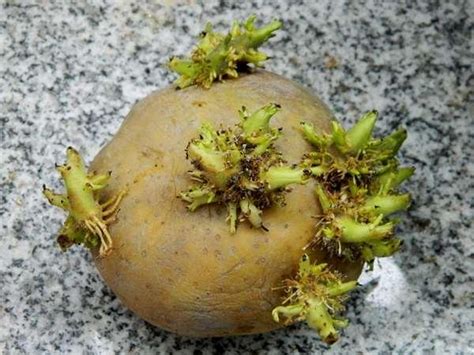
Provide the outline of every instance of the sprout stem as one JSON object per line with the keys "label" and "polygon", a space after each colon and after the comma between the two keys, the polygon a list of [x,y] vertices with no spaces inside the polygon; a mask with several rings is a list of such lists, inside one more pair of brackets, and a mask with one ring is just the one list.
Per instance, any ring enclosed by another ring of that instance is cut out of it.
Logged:
{"label": "sprout stem", "polygon": [[383,174],[378,178],[378,182],[382,188],[381,193],[385,194],[398,187],[402,182],[411,177],[414,173],[415,169],[411,167],[402,167],[395,171],[389,171]]}
{"label": "sprout stem", "polygon": [[321,300],[313,299],[307,299],[308,306],[308,310],[306,316],[306,320],[308,325],[313,329],[317,330],[323,341],[329,344],[332,344],[338,340],[339,336],[335,326],[332,318],[328,311],[327,306],[323,304]]}
{"label": "sprout stem", "polygon": [[268,190],[274,190],[286,187],[291,184],[303,184],[308,181],[308,177],[304,169],[294,169],[290,167],[282,166],[276,167],[270,167],[267,171],[263,173],[261,177],[267,184]]}
{"label": "sprout stem", "polygon": [[371,137],[374,126],[378,115],[377,111],[371,111],[362,116],[362,117],[352,128],[347,131],[346,136],[346,140],[348,143],[350,148],[350,152],[354,154],[365,148],[368,144]]}
{"label": "sprout stem", "polygon": [[385,217],[391,214],[408,208],[410,201],[410,196],[407,192],[407,194],[397,195],[375,196],[369,197],[362,208],[362,212],[368,212],[375,213],[376,215],[383,214]]}
{"label": "sprout stem", "polygon": [[394,225],[390,222],[380,225],[379,225],[381,218],[378,218],[374,223],[359,223],[349,217],[337,217],[335,223],[341,230],[341,240],[346,243],[360,243],[373,241],[382,239],[389,236],[392,233]]}
{"label": "sprout stem", "polygon": [[314,127],[311,123],[301,122],[304,138],[315,147],[324,147],[328,142],[326,138],[317,134],[315,131]]}
{"label": "sprout stem", "polygon": [[321,206],[324,213],[327,213],[332,206],[330,199],[325,192],[322,186],[318,184],[315,189],[315,193],[318,198],[319,201]]}
{"label": "sprout stem", "polygon": [[244,118],[241,125],[244,133],[247,136],[257,135],[262,133],[266,133],[270,131],[269,123],[271,118],[280,110],[280,106],[272,103],[263,107],[256,111],[251,115]]}

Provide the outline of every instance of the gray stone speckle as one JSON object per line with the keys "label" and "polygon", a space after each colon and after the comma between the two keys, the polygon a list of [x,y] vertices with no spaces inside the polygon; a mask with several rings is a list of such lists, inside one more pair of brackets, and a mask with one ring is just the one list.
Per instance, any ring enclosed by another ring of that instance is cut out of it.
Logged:
{"label": "gray stone speckle", "polygon": [[416,166],[417,174],[405,188],[413,193],[414,203],[399,230],[406,246],[395,258],[382,259],[373,272],[362,275],[362,286],[352,297],[347,307],[350,324],[340,341],[330,349],[329,353],[474,353],[473,271],[474,267],[473,240],[474,195],[473,40],[473,2],[468,0],[426,1],[241,1],[149,1],[98,1],[69,5],[65,2],[0,0],[0,212],[1,220],[0,251],[0,353],[107,353],[230,353],[315,353],[328,350],[304,324],[267,334],[235,338],[199,340],[176,336],[152,327],[124,308],[101,280],[86,251],[76,247],[65,255],[56,248],[54,235],[64,217],[60,211],[48,207],[41,195],[41,184],[59,187],[53,165],[63,160],[66,145],[78,147],[88,162],[116,131],[134,102],[175,79],[164,65],[170,56],[187,53],[206,20],[214,22],[217,29],[225,29],[230,20],[255,13],[261,18],[281,17],[285,26],[266,49],[274,58],[266,68],[302,83],[320,96],[346,125],[352,123],[362,112],[375,108],[381,112],[377,133],[387,133],[399,125],[407,126],[410,135],[400,155],[403,163]]}

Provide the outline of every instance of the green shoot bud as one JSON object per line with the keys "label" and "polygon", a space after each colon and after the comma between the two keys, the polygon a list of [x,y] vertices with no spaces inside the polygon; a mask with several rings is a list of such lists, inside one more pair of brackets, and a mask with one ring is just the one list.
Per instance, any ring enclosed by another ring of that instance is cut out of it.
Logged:
{"label": "green shoot bud", "polygon": [[386,194],[395,189],[404,181],[409,178],[414,174],[415,169],[411,167],[404,167],[394,171],[389,171],[379,176],[374,182],[376,185],[380,186],[379,194]]}
{"label": "green shoot bud", "polygon": [[268,190],[274,190],[287,187],[288,185],[295,184],[305,184],[308,180],[308,172],[303,169],[294,169],[290,167],[284,166],[273,166],[261,174],[261,179],[266,182]]}
{"label": "green shoot bud", "polygon": [[71,207],[70,208],[69,200],[66,194],[59,194],[55,193],[51,190],[43,186],[43,194],[51,205],[61,208],[66,211],[69,211]]}
{"label": "green shoot bud", "polygon": [[223,172],[226,168],[226,161],[225,156],[227,155],[223,152],[216,151],[212,148],[205,147],[204,145],[193,143],[191,143],[188,147],[187,151],[189,158],[196,161],[203,166],[204,170],[215,173]]}
{"label": "green shoot bud", "polygon": [[335,220],[335,224],[341,231],[341,241],[348,243],[360,243],[374,241],[389,237],[392,234],[394,226],[391,222],[380,224],[382,218],[378,218],[372,223],[361,223],[356,221],[349,217],[339,217]]}
{"label": "green shoot bud", "polygon": [[315,131],[314,127],[311,123],[301,122],[301,125],[304,137],[308,142],[317,148],[322,148],[328,145],[328,139],[327,137],[322,135],[318,135]]}
{"label": "green shoot bud", "polygon": [[276,104],[269,104],[254,112],[253,114],[249,114],[244,106],[239,112],[241,119],[240,126],[243,131],[243,137],[246,142],[255,146],[252,155],[257,156],[261,155],[266,151],[267,151],[274,141],[280,137],[280,130],[270,128],[270,119],[279,111],[280,106]]}
{"label": "green shoot bud", "polygon": [[328,308],[321,300],[308,299],[308,308],[306,316],[306,321],[309,327],[316,330],[320,336],[323,341],[329,344],[333,344],[338,340],[339,336],[336,325],[340,323],[335,323],[333,318],[329,312]]}
{"label": "green shoot bud", "polygon": [[[182,60],[173,56],[168,65],[170,70],[174,71],[180,75],[180,76],[176,81],[177,86],[180,88],[184,88],[193,85],[195,78],[199,77],[201,71],[199,65],[195,64],[190,60]],[[201,80],[206,80],[205,78],[201,77]]]}
{"label": "green shoot bud", "polygon": [[312,275],[318,275],[322,273],[326,268],[328,266],[327,263],[322,263],[318,264],[314,263],[315,264],[311,263],[309,256],[305,254],[300,260],[298,273],[300,278],[307,278],[311,276]]}
{"label": "green shoot bud", "polygon": [[348,282],[341,282],[333,284],[329,289],[328,287],[328,293],[330,297],[340,296],[345,294],[351,291],[356,288],[358,282],[354,281],[350,281]]}
{"label": "green shoot bud", "polygon": [[322,186],[318,184],[315,189],[315,193],[320,203],[322,209],[324,213],[326,213],[330,210],[333,205],[332,201],[324,190]]}
{"label": "green shoot bud", "polygon": [[201,146],[208,148],[216,148],[219,140],[216,131],[212,125],[208,123],[203,123],[200,128],[199,132],[200,136],[199,142]]}
{"label": "green shoot bud", "polygon": [[248,139],[246,140],[255,142],[255,147],[252,153],[253,156],[259,156],[268,151],[271,146],[275,140],[279,138],[280,135],[278,131],[276,134],[267,134],[258,138],[253,137],[255,138]]}
{"label": "green shoot bud", "polygon": [[299,270],[295,278],[286,282],[287,287],[286,290],[289,296],[283,303],[283,305],[275,308],[272,312],[273,319],[277,322],[281,322],[283,317],[286,323],[291,323],[302,320],[306,320],[307,324],[318,332],[322,339],[326,343],[331,344],[339,339],[338,329],[345,327],[348,323],[347,320],[338,318],[337,314],[345,309],[343,304],[347,297],[347,293],[356,288],[357,284],[355,281],[343,282],[337,274],[328,270],[326,264],[311,264],[307,255],[304,255],[300,263]]}
{"label": "green shoot bud", "polygon": [[305,169],[294,169],[285,165],[281,155],[272,144],[281,135],[280,130],[270,128],[270,120],[281,108],[276,104],[269,104],[250,114],[244,107],[240,112],[241,120],[240,124],[231,129],[215,129],[209,124],[204,124],[199,131],[199,136],[189,143],[187,149],[187,158],[191,160],[195,168],[190,174],[191,178],[198,184],[181,193],[179,197],[189,204],[188,209],[193,211],[205,204],[216,203],[226,205],[227,209],[227,219],[231,233],[235,233],[237,221],[247,220],[253,227],[265,229],[262,220],[262,214],[264,209],[276,204],[283,205],[285,189],[290,184],[305,184],[309,178],[310,171]]}
{"label": "green shoot bud", "polygon": [[240,161],[242,157],[241,153],[238,148],[229,138],[233,133],[223,130],[217,131],[209,123],[205,123],[201,126],[199,138],[191,140],[186,150],[187,156],[201,172],[200,176],[205,176],[207,180],[221,188],[227,184],[231,176],[239,170]]}
{"label": "green shoot bud", "polygon": [[260,214],[261,216],[262,211],[255,206],[251,201],[247,199],[244,199],[240,201],[240,208],[244,216],[247,218],[254,228],[261,228],[262,226],[262,220]]}
{"label": "green shoot bud", "polygon": [[373,267],[373,262],[376,257],[386,257],[390,256],[399,251],[402,243],[401,240],[394,238],[387,240],[383,240],[375,242],[367,243],[362,246],[361,253],[363,258],[368,264],[370,269],[374,268]]}
{"label": "green shoot bud", "polygon": [[270,133],[271,131],[269,123],[271,118],[280,110],[280,106],[272,103],[261,108],[250,115],[246,110],[244,106],[240,112],[242,120],[241,125],[243,131],[245,136],[249,138],[258,137],[266,133]]}
{"label": "green shoot bud", "polygon": [[[247,20],[244,25],[245,31],[248,37],[243,36],[240,40],[248,39],[248,44],[247,46],[254,49],[257,48],[274,36],[274,32],[275,32],[281,28],[282,24],[280,21],[274,20],[270,23],[264,26],[259,29],[255,27],[256,16],[252,14]],[[232,38],[239,38],[240,33],[238,23],[235,21],[232,30]]]}
{"label": "green shoot bud", "polygon": [[373,213],[377,215],[382,214],[385,216],[407,209],[409,205],[410,201],[410,194],[403,194],[401,195],[397,195],[375,196],[369,197],[362,208],[362,212],[369,213]]}
{"label": "green shoot bud", "polygon": [[303,313],[304,309],[304,305],[300,304],[294,304],[296,305],[283,306],[279,306],[273,309],[272,314],[272,316],[275,322],[280,322],[280,317],[282,316],[287,319],[291,319],[299,317],[301,313]]}
{"label": "green shoot bud", "polygon": [[67,160],[65,164],[57,167],[64,181],[66,189],[66,194],[58,194],[43,186],[43,192],[49,203],[64,210],[69,214],[60,232],[58,241],[62,249],[66,249],[74,244],[83,244],[90,248],[100,245],[99,254],[104,257],[110,253],[112,246],[112,239],[106,226],[114,221],[120,203],[126,192],[124,191],[104,203],[99,203],[96,192],[105,188],[110,178],[110,174],[88,174],[80,154],[70,146],[67,150]]}
{"label": "green shoot bud", "polygon": [[346,140],[350,148],[349,148],[351,153],[356,154],[367,146],[372,135],[372,134],[378,114],[377,111],[371,111],[362,116],[362,117],[352,128],[347,131],[346,136]]}
{"label": "green shoot bud", "polygon": [[177,72],[180,76],[176,83],[181,89],[194,84],[199,85],[205,88],[209,88],[215,80],[222,80],[229,77],[234,78],[238,76],[238,71],[241,66],[247,64],[251,64],[258,67],[268,58],[266,54],[258,51],[257,49],[270,38],[283,25],[278,21],[274,21],[260,28],[255,27],[256,16],[250,16],[244,24],[234,22],[231,29],[227,35],[214,32],[210,24],[207,25],[198,44],[191,54],[191,58],[187,59],[172,58],[169,64],[170,69]]}
{"label": "green shoot bud", "polygon": [[344,129],[341,124],[335,121],[331,122],[332,128],[332,141],[338,149],[342,152],[344,152],[348,150],[348,144],[346,138],[346,133]]}
{"label": "green shoot bud", "polygon": [[189,158],[193,160],[194,164],[200,167],[206,174],[209,180],[216,185],[220,187],[225,186],[231,176],[236,170],[235,163],[229,168],[229,164],[231,164],[229,157],[234,161],[235,161],[238,153],[224,152],[216,151],[212,148],[203,147],[199,144],[192,143],[188,146],[187,153]]}
{"label": "green shoot bud", "polygon": [[394,157],[398,152],[401,146],[407,137],[407,131],[404,129],[398,129],[389,135],[379,140],[375,140],[371,142],[370,149],[376,150],[381,156],[386,156],[387,158]]}
{"label": "green shoot bud", "polygon": [[199,207],[206,204],[210,204],[216,201],[216,194],[212,191],[199,188],[194,188],[186,192],[180,194],[182,199],[190,203],[187,208],[191,211],[195,211]]}

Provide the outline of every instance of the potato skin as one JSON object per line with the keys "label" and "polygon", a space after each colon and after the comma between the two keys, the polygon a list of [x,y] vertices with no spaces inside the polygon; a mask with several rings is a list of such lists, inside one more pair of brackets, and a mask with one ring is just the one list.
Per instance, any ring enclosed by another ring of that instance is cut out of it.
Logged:
{"label": "potato skin", "polygon": [[[237,233],[232,236],[225,220],[226,210],[215,206],[203,207],[191,213],[177,195],[191,183],[186,173],[192,166],[185,158],[185,147],[189,140],[196,136],[198,128],[205,121],[228,128],[238,123],[238,110],[244,105],[251,111],[270,103],[281,104],[281,110],[272,121],[274,127],[283,127],[283,137],[276,142],[288,163],[297,163],[309,147],[303,139],[299,129],[300,121],[311,122],[322,131],[328,131],[332,115],[325,105],[299,85],[278,75],[259,70],[237,79],[215,84],[208,91],[193,86],[181,91],[171,87],[154,93],[135,105],[115,137],[95,158],[90,170],[101,172],[112,171],[111,183],[103,196],[104,200],[128,185],[129,192],[122,202],[116,221],[110,228],[115,246],[110,256],[95,259],[98,269],[106,282],[126,306],[152,324],[182,335],[208,337],[246,334],[266,332],[282,326],[271,319],[271,310],[281,303],[282,292],[272,289],[281,285],[283,280],[294,275],[304,247],[314,235],[315,217],[320,211],[313,193],[313,183],[295,187],[287,196],[287,206],[280,208],[276,207],[265,211],[262,217],[270,232],[253,229],[245,222],[238,224]],[[324,250],[316,250],[311,253],[319,262],[328,261],[352,280],[358,277],[362,266],[328,258]]]}

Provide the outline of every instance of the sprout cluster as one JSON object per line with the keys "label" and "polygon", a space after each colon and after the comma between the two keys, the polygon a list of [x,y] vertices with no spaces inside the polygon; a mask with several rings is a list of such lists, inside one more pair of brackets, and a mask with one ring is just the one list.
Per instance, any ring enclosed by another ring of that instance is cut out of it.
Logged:
{"label": "sprout cluster", "polygon": [[107,186],[111,174],[101,174],[87,173],[83,160],[77,151],[70,146],[67,150],[67,159],[66,164],[57,166],[66,187],[66,193],[58,194],[43,186],[43,193],[50,203],[68,212],[68,216],[59,233],[58,240],[60,247],[64,250],[75,244],[82,244],[89,248],[99,247],[99,256],[106,256],[112,249],[112,239],[106,226],[114,221],[118,207],[125,193],[121,193],[102,204],[98,202],[97,192]]}
{"label": "sprout cluster", "polygon": [[345,327],[349,322],[337,315],[345,309],[343,303],[347,298],[346,294],[357,286],[356,281],[342,282],[340,275],[329,270],[326,264],[312,264],[308,256],[304,255],[299,264],[299,270],[295,278],[285,282],[288,295],[282,306],[278,306],[272,311],[272,315],[275,321],[279,322],[282,315],[287,323],[292,323],[297,321],[306,320],[309,326],[317,331],[320,335],[323,341],[330,344],[334,343],[339,337],[337,329]]}
{"label": "sprout cluster", "polygon": [[209,124],[202,124],[199,136],[189,143],[186,150],[188,159],[192,162],[194,168],[190,173],[190,177],[196,184],[180,194],[181,198],[189,203],[188,208],[192,211],[203,205],[214,203],[224,204],[227,208],[228,213],[227,217],[232,234],[236,231],[236,223],[240,220],[248,220],[253,227],[265,229],[261,215],[264,209],[276,204],[280,205],[284,204],[284,194],[290,184],[303,184],[309,179],[310,171],[306,169],[287,166],[280,153],[273,144],[281,134],[281,130],[270,127],[270,120],[279,111],[279,106],[275,104],[269,104],[250,114],[244,107],[240,112],[240,123],[234,128],[217,130]]}
{"label": "sprout cluster", "polygon": [[278,21],[273,21],[267,25],[257,29],[255,25],[256,16],[251,16],[242,24],[238,22],[234,22],[228,35],[214,32],[210,23],[207,24],[205,29],[201,34],[201,38],[196,47],[193,51],[190,58],[180,59],[175,57],[170,60],[169,66],[171,70],[177,72],[180,76],[176,83],[180,89],[196,84],[205,88],[209,88],[215,80],[221,80],[226,77],[234,78],[238,77],[238,71],[250,64],[259,67],[268,57],[266,54],[257,50],[261,45],[274,35],[274,32],[278,30],[282,24]]}
{"label": "sprout cluster", "polygon": [[302,123],[305,138],[315,149],[304,157],[303,165],[311,169],[318,182],[315,192],[323,211],[318,227],[316,241],[323,242],[339,255],[343,255],[353,260],[362,258],[371,268],[375,257],[390,256],[399,249],[401,241],[394,236],[394,228],[397,221],[389,218],[392,214],[407,209],[410,202],[410,195],[398,192],[399,185],[413,174],[414,169],[400,166],[395,156],[406,138],[406,131],[398,130],[385,137],[378,139],[372,137],[373,128],[377,119],[377,112],[373,111],[366,114],[350,129],[346,131],[339,123],[333,122],[331,135],[318,135],[310,124]]}
{"label": "sprout cluster", "polygon": [[[318,134],[311,124],[302,122],[302,129],[305,139],[312,145],[314,150],[304,156],[301,166],[310,171],[317,181],[315,194],[321,206],[322,211],[313,243],[320,243],[334,253],[351,260],[364,260],[372,269],[375,258],[389,256],[395,253],[400,247],[402,241],[394,237],[394,228],[397,221],[390,218],[392,214],[407,209],[410,202],[410,194],[400,193],[398,189],[400,184],[414,173],[414,168],[399,167],[399,162],[395,156],[406,138],[406,131],[398,130],[387,136],[380,139],[373,138],[372,134],[377,118],[377,112],[373,111],[366,114],[350,129],[346,131],[339,123],[333,121],[331,134]],[[343,309],[344,295],[357,286],[355,282],[342,282],[338,275],[327,271],[326,264],[311,264],[306,256],[300,264],[297,276],[292,280],[286,280],[286,290],[290,295],[282,304],[273,310],[274,320],[278,322],[280,315],[285,315],[287,323],[305,319],[309,326],[317,330],[324,341],[331,344],[338,339],[337,329],[346,325],[345,321],[332,317],[331,313],[337,312]]]}

